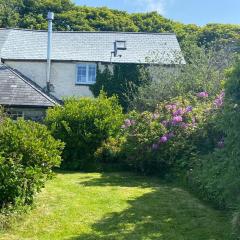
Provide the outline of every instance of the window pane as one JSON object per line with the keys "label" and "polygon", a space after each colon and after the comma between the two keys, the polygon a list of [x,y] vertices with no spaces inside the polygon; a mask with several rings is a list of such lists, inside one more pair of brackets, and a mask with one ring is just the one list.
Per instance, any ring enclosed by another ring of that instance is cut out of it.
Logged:
{"label": "window pane", "polygon": [[86,83],[87,81],[87,66],[81,65],[79,67],[78,65],[77,78],[77,82],[80,83]]}
{"label": "window pane", "polygon": [[88,81],[92,83],[96,82],[96,66],[94,65],[89,65],[88,74]]}

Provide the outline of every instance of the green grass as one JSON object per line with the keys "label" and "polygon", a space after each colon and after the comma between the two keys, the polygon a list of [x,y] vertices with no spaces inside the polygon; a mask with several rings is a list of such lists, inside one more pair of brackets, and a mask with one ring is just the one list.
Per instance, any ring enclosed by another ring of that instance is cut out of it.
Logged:
{"label": "green grass", "polygon": [[46,187],[36,198],[36,207],[19,222],[6,232],[1,234],[0,240],[53,240],[57,239],[72,240],[95,240],[99,239],[118,240],[209,240],[225,240],[230,239],[230,231],[229,220],[224,214],[205,205],[183,189],[175,186],[162,183],[154,178],[140,177],[127,173],[115,173],[107,174],[91,173],[87,174],[81,173],[58,173],[56,178],[49,182]]}

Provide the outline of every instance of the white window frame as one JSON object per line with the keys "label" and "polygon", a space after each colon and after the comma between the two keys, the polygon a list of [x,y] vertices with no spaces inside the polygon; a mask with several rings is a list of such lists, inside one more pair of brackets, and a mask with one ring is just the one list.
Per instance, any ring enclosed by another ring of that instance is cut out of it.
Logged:
{"label": "white window frame", "polygon": [[[76,75],[75,84],[78,85],[91,85],[96,83],[97,68],[97,64],[93,63],[80,63],[76,65]],[[78,68],[80,67],[84,67],[82,66],[86,67],[86,82],[79,82],[78,79]],[[95,80],[94,82],[90,81],[89,80],[89,67],[90,67],[93,66],[95,67]]]}

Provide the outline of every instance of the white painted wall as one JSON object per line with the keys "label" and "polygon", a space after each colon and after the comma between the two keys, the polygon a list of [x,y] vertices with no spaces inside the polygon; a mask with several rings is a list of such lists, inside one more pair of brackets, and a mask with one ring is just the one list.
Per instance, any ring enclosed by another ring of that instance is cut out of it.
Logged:
{"label": "white painted wall", "polygon": [[[93,95],[88,86],[84,85],[75,85],[76,79],[76,65],[81,62],[52,62],[51,75],[51,83],[54,87],[54,92],[52,92],[53,95],[60,99],[71,96],[88,96],[92,97]],[[38,84],[40,87],[45,88],[46,86],[46,62],[41,62],[35,61],[37,62],[23,61],[5,61],[5,64],[17,70],[30,79]],[[101,71],[104,70],[104,65],[100,64],[98,66]]]}
{"label": "white painted wall", "polygon": [[[87,85],[79,85],[75,84],[76,80],[76,65],[82,62],[52,62],[51,75],[51,83],[54,87],[54,92],[50,93],[59,99],[72,96],[81,97],[81,96],[94,97],[91,91]],[[38,84],[40,87],[45,88],[46,86],[46,69],[47,63],[38,61],[32,62],[34,61],[7,61],[6,59],[5,64],[17,70],[30,79]],[[153,66],[150,72],[154,80],[155,79],[159,78],[154,74],[156,71]],[[103,71],[107,65],[99,64],[98,65],[100,71]],[[113,73],[113,65],[108,65],[109,70]]]}

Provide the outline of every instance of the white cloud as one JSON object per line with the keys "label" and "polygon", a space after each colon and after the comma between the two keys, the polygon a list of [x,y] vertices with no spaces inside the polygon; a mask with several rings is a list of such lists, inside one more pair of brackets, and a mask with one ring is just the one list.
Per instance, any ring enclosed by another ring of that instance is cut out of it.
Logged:
{"label": "white cloud", "polygon": [[165,13],[166,1],[167,0],[135,0],[134,3],[135,1],[134,5],[136,6],[137,10],[148,12],[155,11],[160,12],[158,13],[163,14]]}

